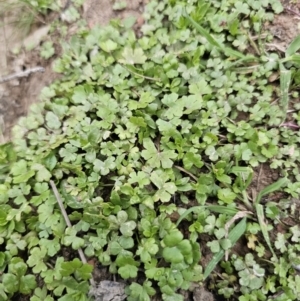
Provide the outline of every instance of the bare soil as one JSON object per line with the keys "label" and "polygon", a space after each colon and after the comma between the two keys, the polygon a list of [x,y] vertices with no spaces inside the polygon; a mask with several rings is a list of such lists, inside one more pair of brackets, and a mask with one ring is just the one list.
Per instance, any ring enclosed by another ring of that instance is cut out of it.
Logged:
{"label": "bare soil", "polygon": [[274,38],[273,42],[267,45],[270,50],[279,51],[284,53],[286,49],[289,44],[296,36],[300,34],[300,2],[298,1],[285,0],[281,0],[284,10],[281,14],[276,16],[273,22],[265,24],[265,28],[272,33]]}

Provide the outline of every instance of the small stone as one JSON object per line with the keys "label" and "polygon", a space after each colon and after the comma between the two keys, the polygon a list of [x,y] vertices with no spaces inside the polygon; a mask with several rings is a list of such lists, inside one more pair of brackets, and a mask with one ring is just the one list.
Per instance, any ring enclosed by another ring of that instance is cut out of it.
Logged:
{"label": "small stone", "polygon": [[208,291],[203,287],[197,286],[193,291],[193,300],[196,301],[214,301],[214,297],[212,293]]}
{"label": "small stone", "polygon": [[106,281],[101,281],[97,287],[92,287],[89,293],[90,296],[93,296],[95,301],[121,301],[125,300],[127,296],[125,293],[125,284],[123,283],[116,282],[112,281],[108,281],[104,280]]}

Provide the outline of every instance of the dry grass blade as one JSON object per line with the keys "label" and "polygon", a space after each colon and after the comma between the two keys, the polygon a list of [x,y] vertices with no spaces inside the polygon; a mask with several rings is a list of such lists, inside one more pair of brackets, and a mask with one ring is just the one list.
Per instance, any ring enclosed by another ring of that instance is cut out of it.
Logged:
{"label": "dry grass blade", "polygon": [[228,233],[229,229],[234,222],[239,219],[245,217],[249,214],[253,214],[252,212],[248,211],[241,211],[237,213],[225,224],[225,229],[226,233],[225,235],[226,239],[228,237]]}
{"label": "dry grass blade", "polygon": [[28,70],[17,73],[1,78],[0,79],[0,84],[18,78],[26,77],[33,73],[38,72],[43,72],[46,70],[42,67],[37,67],[29,69]]}

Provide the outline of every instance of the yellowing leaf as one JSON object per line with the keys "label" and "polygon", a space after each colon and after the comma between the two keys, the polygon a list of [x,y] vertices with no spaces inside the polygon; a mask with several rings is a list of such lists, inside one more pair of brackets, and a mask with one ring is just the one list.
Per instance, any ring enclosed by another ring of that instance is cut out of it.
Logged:
{"label": "yellowing leaf", "polygon": [[253,249],[251,250],[255,250],[256,247],[255,242],[257,241],[257,237],[253,234],[250,234],[248,237],[248,242],[247,244],[248,248]]}

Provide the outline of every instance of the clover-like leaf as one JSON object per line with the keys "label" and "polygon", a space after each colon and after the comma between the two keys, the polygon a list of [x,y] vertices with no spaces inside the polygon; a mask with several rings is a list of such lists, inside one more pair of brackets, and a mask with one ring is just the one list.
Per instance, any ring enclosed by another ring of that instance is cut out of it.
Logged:
{"label": "clover-like leaf", "polygon": [[141,285],[137,283],[132,283],[129,288],[131,292],[130,296],[133,298],[136,298],[136,300],[140,300],[149,301],[151,300],[150,297],[155,295],[156,291],[155,290],[152,286],[152,282],[150,281],[146,281],[142,284],[144,285]]}
{"label": "clover-like leaf", "polygon": [[104,50],[104,51],[109,53],[110,52],[116,50],[118,48],[118,44],[113,41],[109,39],[108,40],[100,42],[99,44],[102,50]]}
{"label": "clover-like leaf", "polygon": [[109,157],[109,158],[104,161],[104,162],[98,159],[95,159],[94,162],[94,169],[92,169],[96,172],[98,172],[102,175],[106,175],[112,170],[116,167],[116,165],[113,157]]}
{"label": "clover-like leaf", "polygon": [[90,278],[91,277],[91,273],[93,269],[93,267],[92,266],[88,264],[84,264],[77,258],[75,258],[75,259],[69,262],[62,262],[60,266],[60,272],[62,276],[69,276],[73,274],[77,275],[77,277],[82,278],[80,279],[86,280]]}
{"label": "clover-like leaf", "polygon": [[36,277],[33,275],[25,275],[20,278],[20,285],[19,289],[22,294],[30,294],[34,288],[35,289],[37,286]]}
{"label": "clover-like leaf", "polygon": [[46,168],[46,167],[41,164],[36,163],[34,164],[33,164],[31,168],[36,171],[36,180],[39,182],[48,182],[50,179],[52,175],[51,174]]}
{"label": "clover-like leaf", "polygon": [[168,262],[175,263],[183,263],[184,259],[184,257],[183,255],[177,247],[165,247],[163,250],[163,255],[164,259]]}
{"label": "clover-like leaf", "polygon": [[45,286],[42,289],[40,288],[39,287],[34,290],[34,296],[31,297],[31,301],[54,301],[54,300],[51,296],[47,295],[47,290]]}
{"label": "clover-like leaf", "polygon": [[[206,79],[200,79],[199,82],[190,84],[189,88],[189,92],[192,94],[198,95],[199,96],[207,94],[211,94],[212,93],[212,89],[211,88],[205,80]],[[202,100],[201,101],[202,103]]]}
{"label": "clover-like leaf", "polygon": [[151,238],[147,239],[142,239],[141,243],[136,253],[138,255],[140,255],[141,260],[146,263],[151,261],[152,256],[156,254],[159,250],[159,248],[157,244],[156,243],[154,238]]}
{"label": "clover-like leaf", "polygon": [[137,276],[138,268],[135,266],[133,266],[128,264],[123,266],[118,269],[118,273],[120,274],[123,279],[134,278],[138,277]]}
{"label": "clover-like leaf", "polygon": [[150,182],[150,181],[146,173],[142,171],[138,171],[140,172],[132,172],[129,174],[130,178],[128,181],[130,184],[137,183],[138,183],[140,187],[144,187],[144,186],[149,184]]}
{"label": "clover-like leaf", "polygon": [[202,160],[201,155],[190,152],[187,152],[184,157],[183,160],[184,167],[187,169],[191,169],[192,166],[197,166],[195,167],[201,168],[204,164]]}
{"label": "clover-like leaf", "polygon": [[19,286],[19,282],[17,276],[9,273],[5,273],[2,278],[2,280],[4,287],[5,292],[13,294],[14,293],[18,291]]}
{"label": "clover-like leaf", "polygon": [[152,172],[150,179],[159,189],[155,194],[154,197],[154,201],[156,201],[160,200],[163,202],[168,202],[173,194],[177,191],[177,188],[175,184],[171,182],[165,182],[166,178],[163,171],[159,170],[157,171]]}
{"label": "clover-like leaf", "polygon": [[65,147],[60,149],[59,153],[62,158],[64,158],[64,161],[67,162],[71,162],[76,160],[77,156],[76,151],[77,153],[78,148],[68,143],[68,144],[65,145]]}
{"label": "clover-like leaf", "polygon": [[157,168],[161,166],[164,168],[171,168],[174,162],[170,159],[174,159],[177,158],[177,154],[172,150],[170,150],[158,151],[154,144],[149,138],[145,138],[143,141],[143,145],[145,149],[141,152],[142,156],[148,163],[151,167],[157,167]]}
{"label": "clover-like leaf", "polygon": [[121,63],[131,65],[139,64],[143,64],[146,62],[147,58],[144,54],[143,50],[140,48],[133,49],[128,47],[125,47],[122,53],[122,58],[118,60]]}
{"label": "clover-like leaf", "polygon": [[46,117],[47,126],[51,129],[59,129],[61,127],[61,123],[59,119],[54,113],[50,111],[51,112],[47,112]]}
{"label": "clover-like leaf", "polygon": [[222,201],[229,204],[233,202],[236,197],[236,195],[231,189],[227,188],[223,188],[223,189],[218,190],[218,198]]}
{"label": "clover-like leaf", "polygon": [[45,247],[47,250],[47,254],[52,257],[58,253],[58,252],[61,248],[61,246],[59,242],[58,238],[56,238],[52,240],[44,239],[44,238],[40,240],[40,245]]}
{"label": "clover-like leaf", "polygon": [[63,239],[63,244],[67,245],[65,246],[69,246],[71,245],[74,250],[77,250],[84,245],[84,239],[77,237],[77,233],[75,229],[73,228],[67,228],[66,230],[66,234]]}
{"label": "clover-like leaf", "polygon": [[165,236],[163,241],[166,246],[171,247],[178,245],[183,239],[183,235],[179,230],[175,229]]}
{"label": "clover-like leaf", "polygon": [[32,170],[28,170],[27,162],[25,160],[21,160],[15,163],[14,163],[11,169],[11,171],[14,176],[13,181],[15,184],[22,183],[26,183],[30,178],[34,176],[35,172]]}
{"label": "clover-like leaf", "polygon": [[41,248],[37,247],[33,247],[35,248],[31,249],[29,259],[28,257],[27,263],[29,267],[33,267],[32,269],[33,273],[35,273],[36,274],[47,270],[47,267],[44,261],[46,258],[47,251],[46,248],[42,247]]}
{"label": "clover-like leaf", "polygon": [[133,235],[133,231],[136,227],[136,223],[133,221],[128,221],[126,222],[121,224],[120,228],[120,232],[126,237],[129,237]]}

